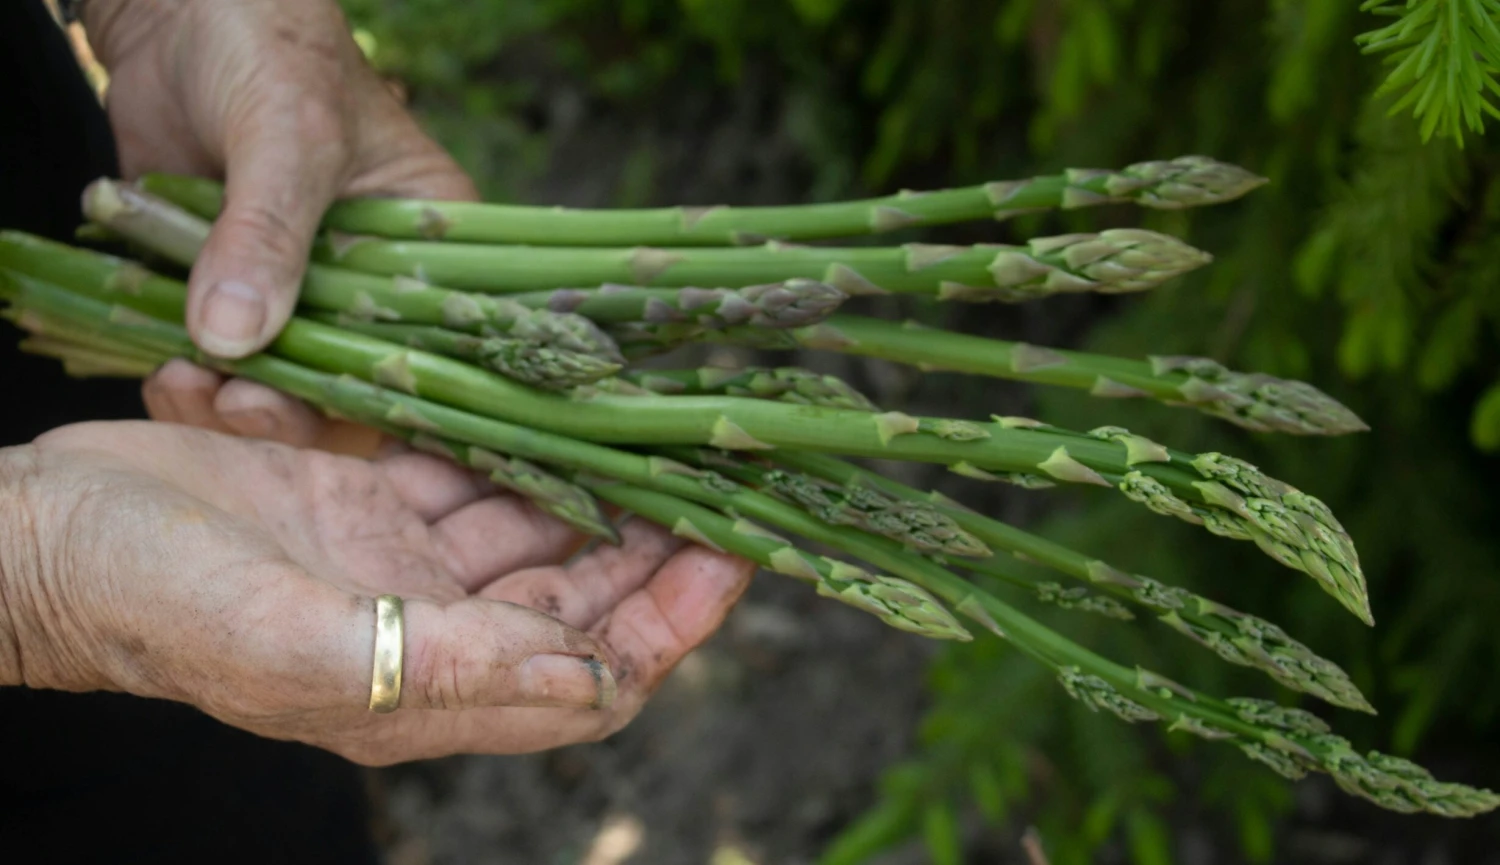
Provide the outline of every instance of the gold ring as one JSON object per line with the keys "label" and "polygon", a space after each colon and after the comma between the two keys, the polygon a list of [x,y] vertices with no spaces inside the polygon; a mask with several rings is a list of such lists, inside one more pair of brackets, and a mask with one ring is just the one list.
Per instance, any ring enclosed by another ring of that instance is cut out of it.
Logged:
{"label": "gold ring", "polygon": [[390,594],[377,597],[376,601],[373,667],[369,709],[377,713],[393,712],[399,705],[401,688],[404,644],[404,628],[403,601],[399,596]]}

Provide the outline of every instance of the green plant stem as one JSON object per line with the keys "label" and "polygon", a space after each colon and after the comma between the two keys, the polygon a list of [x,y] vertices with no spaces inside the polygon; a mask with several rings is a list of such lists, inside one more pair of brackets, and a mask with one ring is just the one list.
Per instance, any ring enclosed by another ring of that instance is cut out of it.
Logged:
{"label": "green plant stem", "polygon": [[[738,327],[688,338],[771,349],[809,348],[873,357],[908,364],[926,371],[953,371],[1086,390],[1099,397],[1154,399],[1169,405],[1186,405],[1253,431],[1335,436],[1369,429],[1351,410],[1306,383],[1232,371],[1206,358],[1160,357],[1137,360],[1043,347],[938,330],[911,323],[899,323],[841,313],[816,326],[773,332]],[[639,328],[620,340],[630,354],[633,344],[644,342]]]}
{"label": "green plant stem", "polygon": [[660,369],[626,370],[618,374],[619,384],[600,382],[593,385],[616,393],[637,393],[641,391],[665,395],[699,395],[716,394],[777,400],[794,403],[872,412],[878,411],[878,407],[861,393],[837,377],[795,367],[704,367],[689,369]]}
{"label": "green plant stem", "polygon": [[[616,345],[592,321],[575,314],[530,308],[506,300],[428,286],[409,279],[376,277],[313,263],[307,269],[298,302],[306,307],[344,314],[359,320],[439,325],[452,330],[524,340],[617,363],[623,361]],[[170,203],[109,179],[93,181],[83,195],[84,212],[90,219],[186,268],[192,266],[212,230],[208,222]],[[55,272],[59,268],[92,269],[98,279],[103,266],[65,246],[7,232],[0,239],[8,248],[0,252],[13,261],[24,258],[32,268]],[[798,323],[817,320],[807,316]],[[117,286],[131,291],[129,284]]]}
{"label": "green plant stem", "polygon": [[620,365],[589,354],[536,344],[524,339],[479,336],[428,325],[415,325],[362,320],[342,314],[315,312],[307,312],[305,318],[340,328],[450,357],[469,361],[518,381],[547,390],[565,390],[597,382],[620,371]]}
{"label": "green plant stem", "polygon": [[848,295],[914,293],[967,301],[1021,301],[1061,293],[1086,292],[1120,293],[1144,290],[1207,263],[1211,256],[1168,236],[1135,229],[1113,229],[1106,232],[1034,239],[1023,246],[986,245],[969,247],[910,244],[900,247],[808,247],[775,243],[743,248],[704,248],[495,246],[421,241],[391,241],[361,236],[336,236],[315,245],[314,260],[372,273],[402,275],[454,288],[491,292],[533,291],[610,284],[663,287],[720,286],[729,288],[804,279],[825,283]]}
{"label": "green plant stem", "polygon": [[[1173,209],[1232,201],[1265,181],[1241,169],[1200,156],[1135,164],[1119,171],[1071,169],[1056,175],[929,192],[906,192],[866,200],[769,207],[679,207],[637,210],[580,209],[438,201],[358,199],[336,203],[324,217],[324,225],[335,230],[407,239],[444,239],[455,242],[579,246],[642,245],[742,245],[771,239],[806,240],[871,234],[911,227],[1003,218],[1022,212],[1133,201],[1147,207]],[[222,207],[222,185],[204,179],[150,174],[142,182],[145,188],[210,217]]]}
{"label": "green plant stem", "polygon": [[732,496],[731,507],[819,542],[827,543],[908,580],[948,602],[1053,670],[1070,693],[1094,709],[1106,709],[1129,721],[1176,719],[1172,727],[1210,738],[1231,740],[1253,757],[1294,778],[1310,770],[1328,771],[1343,788],[1391,809],[1466,816],[1500,807],[1500,798],[1491,792],[1438,782],[1415,764],[1374,753],[1362,758],[1311,715],[1255,701],[1217,701],[1144,670],[1125,668],[1084,649],[922,557],[909,554],[888,540],[825,524],[797,509],[690,468],[505,423],[400,394],[347,377],[326,375],[266,354],[231,362],[202,359],[182,327],[31,279],[0,274],[0,296],[14,306],[69,321],[80,333],[99,332],[166,357],[193,356],[229,373],[254,379],[350,417],[372,410],[384,422],[546,462],[622,479],[616,470],[641,474],[643,487],[663,480],[685,480],[684,497],[713,500],[714,495]]}
{"label": "green plant stem", "polygon": [[[1374,714],[1374,709],[1344,671],[1285,633],[1280,627],[1195,594],[1143,576],[1130,574],[1101,560],[971,510],[936,493],[926,493],[843,460],[819,454],[786,451],[775,454],[772,459],[777,464],[844,486],[867,486],[902,500],[926,502],[991,548],[1046,567],[1128,603],[1149,610],[1169,626],[1232,663],[1261,670],[1285,687],[1308,693],[1334,705]],[[953,565],[1037,589],[1037,581],[1018,574],[999,555],[981,559],[954,559]]]}
{"label": "green plant stem", "polygon": [[847,299],[847,295],[829,285],[804,278],[740,288],[647,288],[611,284],[592,289],[559,289],[552,291],[517,293],[506,297],[529,308],[579,314],[599,324],[641,323],[689,325],[713,330],[742,325],[759,328],[783,328],[808,326],[826,318]]}
{"label": "green plant stem", "polygon": [[[466,364],[295,317],[273,343],[277,354],[320,369],[352,375],[447,404],[522,422],[557,433],[612,444],[698,444],[737,450],[791,449],[944,464],[958,471],[998,472],[1116,488],[1156,512],[1199,524],[1220,535],[1254,542],[1277,561],[1308,574],[1362,620],[1372,622],[1362,575],[1352,543],[1323,503],[1244,464],[1215,454],[1192,456],[1134,437],[1095,436],[1044,429],[1034,421],[1003,419],[987,424],[910,416],[892,412],[877,414],[732,397],[593,394],[568,398],[548,394]],[[100,288],[100,279],[87,279],[65,285],[151,314],[162,303],[139,294]],[[152,283],[157,294],[176,291],[178,312],[165,318],[179,321],[186,287],[161,279]],[[10,264],[0,249],[0,267]]]}

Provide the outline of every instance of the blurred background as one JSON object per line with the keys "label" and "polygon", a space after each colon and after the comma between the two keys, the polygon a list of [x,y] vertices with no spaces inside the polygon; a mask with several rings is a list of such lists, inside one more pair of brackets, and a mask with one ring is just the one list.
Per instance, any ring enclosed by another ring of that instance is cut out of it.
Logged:
{"label": "blurred background", "polygon": [[[910,478],[1118,562],[1271,619],[1348,669],[1383,714],[1332,719],[1356,745],[1416,758],[1446,779],[1500,786],[1500,387],[1500,181],[1494,135],[1423,139],[1421,124],[1374,91],[1389,67],[1360,51],[1353,38],[1386,22],[1343,0],[342,0],[366,53],[493,200],[584,206],[790,203],[956,185],[1198,153],[1241,164],[1273,181],[1237,204],[1173,214],[1112,207],[896,238],[968,243],[1138,224],[1172,233],[1214,253],[1215,264],[1141,298],[1065,298],[1027,306],[943,307],[900,299],[875,308],[965,331],[1126,354],[1194,354],[1319,385],[1361,413],[1374,432],[1332,441],[1255,436],[1190,412],[1096,400],[858,360],[811,355],[783,360],[842,374],[887,407],[963,416],[1030,413],[1067,426],[1123,425],[1186,450],[1236,453],[1328,501],[1360,545],[1379,627],[1367,630],[1314,587],[1250,549],[1153,516],[1115,496],[994,490],[950,476]],[[1393,815],[1344,796],[1322,776],[1292,785],[1230,750],[1089,713],[1040,670],[995,640],[939,648],[766,576],[711,644],[688,660],[634,726],[604,743],[519,759],[461,758],[395,768],[371,775],[391,865],[438,863],[708,865],[1040,863],[1490,865],[1500,862],[1500,817],[1467,822]],[[1153,630],[1038,612],[1089,645],[1215,692],[1287,699],[1264,680]],[[1459,0],[1413,0],[1446,10]]]}

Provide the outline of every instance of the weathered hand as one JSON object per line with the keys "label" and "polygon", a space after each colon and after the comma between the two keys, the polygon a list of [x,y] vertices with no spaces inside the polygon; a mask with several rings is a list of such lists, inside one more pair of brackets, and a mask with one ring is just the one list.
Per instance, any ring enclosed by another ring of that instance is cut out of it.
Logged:
{"label": "weathered hand", "polygon": [[91,46],[111,74],[107,106],[126,178],[153,170],[226,177],[227,204],[190,279],[187,325],[197,344],[214,356],[241,357],[262,348],[281,329],[292,311],[315,228],[326,207],[337,197],[380,194],[443,199],[473,199],[478,196],[470,180],[444,151],[426,136],[364,60],[334,0],[92,0],[83,9]]}
{"label": "weathered hand", "polygon": [[[626,524],[621,548],[602,546],[563,565],[582,540],[562,525],[441,460],[403,451],[371,462],[165,424],[101,423],[62,427],[29,446],[0,452],[0,683],[75,690],[109,689],[183,701],[233,725],[267,736],[309,742],[370,765],[449,754],[523,752],[598,738],[624,725],[682,656],[710,635],[748,583],[751,566],[681,541],[641,520]],[[401,710],[385,716],[367,711],[373,642],[373,596],[383,592],[406,597],[406,658]]]}

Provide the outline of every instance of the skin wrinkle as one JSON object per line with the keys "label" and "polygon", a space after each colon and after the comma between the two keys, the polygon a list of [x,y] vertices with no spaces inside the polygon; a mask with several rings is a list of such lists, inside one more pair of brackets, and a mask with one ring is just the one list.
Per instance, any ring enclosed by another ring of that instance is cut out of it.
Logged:
{"label": "skin wrinkle", "polygon": [[[39,439],[47,463],[35,489],[36,568],[19,578],[0,567],[0,601],[31,680],[34,658],[85,671],[100,689],[167,692],[256,735],[307,742],[374,766],[462,752],[519,753],[601,738],[631,720],[665,673],[710,634],[749,579],[745,565],[729,557],[665,548],[648,536],[622,552],[595,548],[560,568],[582,538],[514,497],[487,507],[488,529],[448,534],[413,501],[440,507],[452,494],[423,494],[423,484],[452,485],[456,469],[435,461],[400,478],[383,465],[288,450],[167,424],[112,423],[75,426]],[[88,30],[111,75],[109,110],[127,179],[147,170],[229,176],[230,216],[216,229],[192,277],[190,307],[200,317],[206,288],[226,279],[270,285],[266,338],[289,308],[304,254],[284,258],[310,240],[318,218],[335,193],[475,200],[474,186],[445,153],[425,137],[361,56],[333,0],[92,0]],[[409,647],[415,657],[412,703],[435,686],[438,702],[515,700],[514,665],[538,651],[619,660],[618,699],[606,710],[501,707],[406,711],[377,716],[367,712],[374,593],[394,592],[407,599]],[[545,534],[552,571],[517,599],[580,590],[608,622],[615,646],[520,605],[471,595],[442,564],[496,545],[517,546]],[[230,431],[216,404],[225,380],[180,362],[163,367],[146,391],[152,415],[214,430]],[[632,620],[662,612],[633,596],[708,570],[722,591],[673,613],[685,616],[673,632]],[[275,425],[273,435],[304,435],[303,445],[332,439],[310,409],[240,381],[236,398],[277,413],[301,411],[300,421]],[[37,592],[49,592],[45,620],[31,612]],[[436,677],[420,682],[424,652]],[[277,26],[292,28],[296,44],[275,36]],[[0,513],[5,538],[20,530]],[[486,488],[464,493],[470,503],[485,496]]]}
{"label": "skin wrinkle", "polygon": [[0,513],[11,514],[11,519],[0,522],[0,686],[27,683],[26,658],[21,639],[21,607],[13,595],[24,583],[25,574],[36,569],[41,548],[36,529],[37,523],[26,492],[31,480],[37,473],[35,449],[29,446],[0,449],[0,502],[5,503]]}

